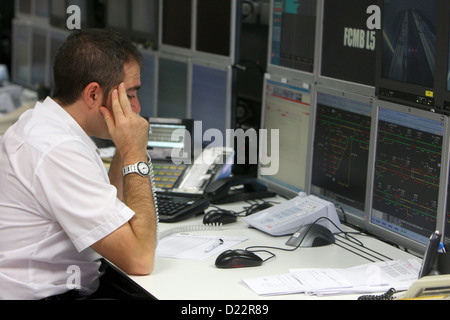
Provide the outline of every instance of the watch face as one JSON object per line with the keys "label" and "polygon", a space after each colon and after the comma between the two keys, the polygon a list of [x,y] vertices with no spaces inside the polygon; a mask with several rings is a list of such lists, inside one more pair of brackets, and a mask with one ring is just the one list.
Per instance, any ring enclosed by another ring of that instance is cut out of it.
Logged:
{"label": "watch face", "polygon": [[148,175],[150,171],[149,168],[149,167],[146,163],[142,162],[140,162],[137,166],[139,172],[144,175]]}

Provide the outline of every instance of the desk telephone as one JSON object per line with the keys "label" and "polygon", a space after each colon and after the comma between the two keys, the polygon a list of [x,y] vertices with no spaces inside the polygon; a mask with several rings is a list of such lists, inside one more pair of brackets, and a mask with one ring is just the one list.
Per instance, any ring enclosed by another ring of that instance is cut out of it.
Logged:
{"label": "desk telephone", "polygon": [[281,236],[293,234],[303,226],[315,223],[320,218],[324,217],[328,219],[319,220],[317,223],[329,229],[331,232],[336,233],[340,231],[340,222],[334,204],[315,196],[307,196],[303,192],[296,197],[290,200],[254,214],[242,219],[251,226],[269,234],[273,236]]}

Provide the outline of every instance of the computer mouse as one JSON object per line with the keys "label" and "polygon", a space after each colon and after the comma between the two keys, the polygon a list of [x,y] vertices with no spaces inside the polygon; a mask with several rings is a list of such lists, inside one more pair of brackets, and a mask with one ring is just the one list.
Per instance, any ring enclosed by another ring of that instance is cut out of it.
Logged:
{"label": "computer mouse", "polygon": [[261,266],[263,262],[261,258],[254,253],[250,251],[238,249],[233,250],[228,250],[220,254],[216,259],[215,264],[217,268],[229,269],[234,268],[239,268],[254,267]]}
{"label": "computer mouse", "polygon": [[291,237],[286,243],[286,245],[296,247],[317,247],[329,245],[335,243],[335,238],[332,232],[327,228],[319,224],[307,224],[302,227],[295,233]]}
{"label": "computer mouse", "polygon": [[237,220],[237,215],[232,212],[225,210],[213,210],[206,213],[205,214],[203,218],[203,223],[206,224],[220,224],[224,225],[236,222]]}

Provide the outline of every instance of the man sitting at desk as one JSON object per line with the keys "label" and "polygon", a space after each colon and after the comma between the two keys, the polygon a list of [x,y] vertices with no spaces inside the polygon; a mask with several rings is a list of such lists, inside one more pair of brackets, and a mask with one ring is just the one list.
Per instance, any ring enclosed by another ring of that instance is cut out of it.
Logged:
{"label": "man sitting at desk", "polygon": [[[140,85],[140,68],[143,57],[130,41],[121,35],[104,30],[81,30],[71,34],[59,50],[54,62],[55,94],[25,113],[5,134],[0,143],[0,299],[42,299],[75,291],[81,295],[90,295],[97,290],[101,273],[99,267],[102,256],[129,274],[140,275],[150,274],[153,269],[156,240],[157,219],[148,172],[136,173],[137,166],[148,170],[147,145],[149,122],[139,116],[140,106],[137,96]],[[108,175],[100,158],[96,146],[90,137],[113,140],[118,150]]]}

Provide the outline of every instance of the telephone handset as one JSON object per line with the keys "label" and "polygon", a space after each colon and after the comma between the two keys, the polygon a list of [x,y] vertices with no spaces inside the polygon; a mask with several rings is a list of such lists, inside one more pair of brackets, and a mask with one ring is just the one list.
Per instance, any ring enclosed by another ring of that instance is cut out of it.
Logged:
{"label": "telephone handset", "polygon": [[213,182],[205,189],[204,194],[210,201],[213,204],[225,204],[235,202],[273,197],[277,194],[269,191],[268,190],[267,185],[260,180],[252,177],[240,176],[226,178],[220,179]]}

